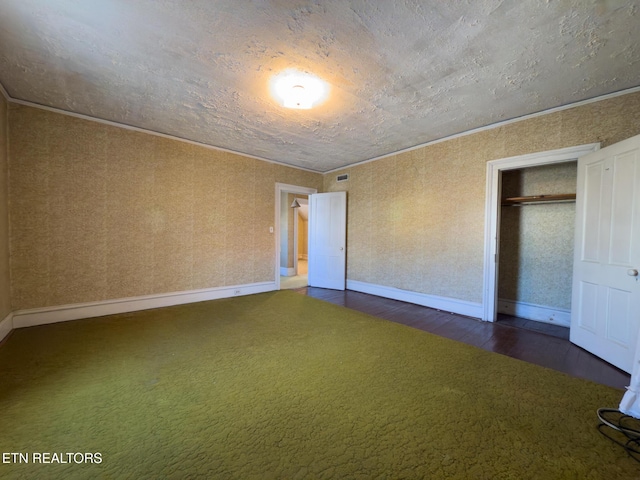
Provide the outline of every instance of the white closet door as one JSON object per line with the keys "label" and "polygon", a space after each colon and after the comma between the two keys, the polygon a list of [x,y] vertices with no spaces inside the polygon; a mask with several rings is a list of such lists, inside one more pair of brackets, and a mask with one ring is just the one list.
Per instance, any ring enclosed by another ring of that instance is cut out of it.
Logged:
{"label": "white closet door", "polygon": [[640,324],[640,282],[637,275],[640,264],[640,135],[580,158],[578,162],[578,175],[576,217],[576,236],[572,298],[571,341],[627,372],[631,372]]}

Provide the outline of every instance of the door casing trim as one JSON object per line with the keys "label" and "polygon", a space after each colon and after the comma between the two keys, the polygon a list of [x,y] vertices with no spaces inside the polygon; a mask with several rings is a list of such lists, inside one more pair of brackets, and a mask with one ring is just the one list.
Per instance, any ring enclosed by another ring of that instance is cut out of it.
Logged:
{"label": "door casing trim", "polygon": [[318,193],[317,189],[313,188],[293,185],[277,182],[275,185],[275,220],[274,224],[275,256],[275,270],[274,268],[276,290],[280,290],[280,244],[281,240],[280,231],[281,221],[280,223],[281,196],[282,192],[307,195]]}
{"label": "door casing trim", "polygon": [[483,309],[482,320],[491,322],[495,321],[497,306],[497,294],[499,231],[499,208],[501,189],[501,177],[503,171],[521,168],[559,163],[575,160],[579,157],[600,149],[600,143],[593,143],[576,146],[499,159],[487,162],[486,181],[485,216],[484,264],[483,273]]}

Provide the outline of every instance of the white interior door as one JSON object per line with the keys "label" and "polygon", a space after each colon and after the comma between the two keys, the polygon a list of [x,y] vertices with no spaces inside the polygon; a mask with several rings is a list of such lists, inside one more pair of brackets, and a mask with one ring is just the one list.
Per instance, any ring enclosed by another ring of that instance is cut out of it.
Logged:
{"label": "white interior door", "polygon": [[574,261],[571,326],[570,335],[571,341],[627,372],[631,372],[640,322],[640,282],[637,275],[640,264],[640,135],[579,158],[576,217],[576,239]]}
{"label": "white interior door", "polygon": [[333,192],[329,193],[314,194],[309,196],[308,275],[309,286],[345,290],[346,278],[346,192]]}

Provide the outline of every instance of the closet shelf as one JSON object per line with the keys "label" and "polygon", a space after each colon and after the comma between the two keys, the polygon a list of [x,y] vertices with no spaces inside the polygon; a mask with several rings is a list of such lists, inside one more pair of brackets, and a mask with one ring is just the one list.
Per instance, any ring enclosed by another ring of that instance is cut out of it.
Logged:
{"label": "closet shelf", "polygon": [[570,194],[555,194],[539,195],[515,197],[504,198],[502,201],[502,206],[516,206],[526,204],[555,203],[573,202],[576,198],[575,192]]}

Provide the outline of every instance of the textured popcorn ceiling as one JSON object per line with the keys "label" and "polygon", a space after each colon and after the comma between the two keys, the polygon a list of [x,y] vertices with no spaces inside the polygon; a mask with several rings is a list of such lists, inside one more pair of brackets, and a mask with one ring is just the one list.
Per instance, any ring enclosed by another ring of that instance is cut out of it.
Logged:
{"label": "textured popcorn ceiling", "polygon": [[[635,2],[571,0],[478,1],[232,0],[159,1],[155,0],[2,0],[0,7],[0,80],[10,97],[172,135],[218,147],[323,172],[489,124],[640,85],[640,14]],[[307,111],[284,109],[271,98],[268,87],[271,76],[292,67],[318,75],[330,84],[330,98],[321,106]]]}

